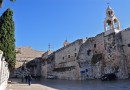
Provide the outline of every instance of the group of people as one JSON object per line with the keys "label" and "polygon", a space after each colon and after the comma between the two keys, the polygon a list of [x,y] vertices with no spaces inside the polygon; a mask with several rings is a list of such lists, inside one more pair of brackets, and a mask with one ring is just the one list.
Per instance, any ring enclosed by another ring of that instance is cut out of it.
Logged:
{"label": "group of people", "polygon": [[30,86],[32,81],[32,76],[30,75],[26,75],[24,76],[24,74],[22,77],[22,81],[23,83],[25,78],[27,84],[27,81],[29,86]]}

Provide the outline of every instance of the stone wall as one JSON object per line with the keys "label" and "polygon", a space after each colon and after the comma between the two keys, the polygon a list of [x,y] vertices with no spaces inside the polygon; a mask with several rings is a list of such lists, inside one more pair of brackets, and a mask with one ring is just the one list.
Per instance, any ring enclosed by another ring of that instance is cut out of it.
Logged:
{"label": "stone wall", "polygon": [[[29,62],[38,58],[41,57],[44,52],[35,50],[30,47],[18,47],[20,48],[16,48],[16,60],[15,71],[13,73],[12,72],[10,76],[13,77],[21,77],[24,73],[24,75],[30,72],[29,70],[31,70],[28,68],[26,68],[26,63],[30,63]],[[35,67],[34,70],[33,71],[35,71]],[[32,70],[32,67],[31,69]],[[23,69],[25,70],[22,70]]]}
{"label": "stone wall", "polygon": [[80,72],[78,63],[77,62],[77,58],[80,46],[84,43],[84,40],[82,39],[78,39],[80,40],[77,40],[71,43],[66,46],[65,46],[58,50],[52,53],[47,54],[49,56],[45,56],[47,55],[45,54],[42,55],[43,60],[42,62],[42,66],[41,66],[42,68],[41,73],[43,77],[47,78],[48,75],[53,75],[60,79],[78,80],[80,79],[79,72]]}
{"label": "stone wall", "polygon": [[52,75],[54,67],[55,62],[54,58],[54,54],[52,50],[51,52],[50,50],[46,52],[42,55],[41,68],[41,75],[43,78],[47,78],[48,75]]}
{"label": "stone wall", "polygon": [[80,76],[81,78],[79,79],[84,80],[89,79],[100,78],[102,69],[102,65],[100,64],[103,58],[104,42],[103,33],[100,34],[95,37],[88,38],[84,44],[82,44],[82,46],[80,48],[79,55],[78,53],[78,58],[77,62],[79,63],[80,69]]}
{"label": "stone wall", "polygon": [[79,75],[79,66],[77,62],[77,58],[80,46],[84,43],[84,40],[82,39],[78,39],[80,40],[77,40],[64,47],[60,49],[55,52],[55,63],[54,74],[60,79],[64,79],[75,80],[79,80],[80,76]]}
{"label": "stone wall", "polygon": [[[77,57],[79,50],[80,46],[83,42],[82,38],[81,40],[77,40],[64,47],[60,49],[55,52],[55,63],[58,64],[64,62],[68,60],[68,61],[76,59],[74,58]],[[59,65],[56,65],[56,69],[58,66]]]}
{"label": "stone wall", "polygon": [[127,66],[129,77],[130,75],[130,28],[128,28],[126,29],[121,32],[122,38],[122,42],[123,42],[122,46],[124,50],[124,55],[125,53]]}
{"label": "stone wall", "polygon": [[41,66],[41,77],[46,78],[47,78],[47,62],[45,60],[40,63],[42,63]]}
{"label": "stone wall", "polygon": [[5,90],[7,86],[9,75],[8,64],[7,63],[2,56],[3,54],[2,50],[1,52],[0,50],[0,90]]}
{"label": "stone wall", "polygon": [[[54,52],[54,54],[53,63],[51,63],[47,63],[49,61],[47,61],[43,68],[44,73],[46,73],[46,78],[47,76],[47,74],[50,73],[56,76],[60,79],[77,80],[96,79],[102,78],[101,77],[102,75],[110,73],[115,73],[118,79],[124,79],[130,77],[127,75],[130,75],[130,38],[130,28],[127,28],[127,29],[117,32],[113,32],[107,35],[103,33],[96,35],[98,36],[87,38],[84,43],[84,40],[77,40],[62,48]],[[50,59],[45,59],[48,60]],[[53,64],[53,68],[52,65],[52,64]]]}
{"label": "stone wall", "polygon": [[27,74],[25,72],[25,75],[29,74],[30,74],[34,77],[40,77],[41,75],[41,63],[42,59],[40,58],[36,58],[27,63],[26,64],[25,71],[27,68],[28,72]]}
{"label": "stone wall", "polygon": [[21,48],[16,48],[16,64],[15,68],[20,68],[18,67],[22,66],[23,63],[26,59],[26,62],[28,62],[38,57],[41,57],[44,52],[40,51],[34,50],[30,47],[19,47]]}
{"label": "stone wall", "polygon": [[104,73],[114,73],[118,76],[117,77],[121,79],[122,78],[127,78],[128,76],[128,74],[126,64],[126,57],[124,53],[125,53],[122,45],[123,43],[121,32],[117,33],[113,33],[104,37],[105,43],[105,57],[104,55],[105,59],[104,57],[105,64],[104,69]]}
{"label": "stone wall", "polygon": [[128,78],[128,74],[130,74],[130,56],[129,58],[130,52],[130,42],[129,37],[130,39],[129,33],[130,35],[130,30],[128,27],[128,29],[118,32],[119,33],[114,32],[108,35],[104,35],[104,33],[102,33],[96,36],[97,37],[88,38],[84,44],[80,47],[80,49],[78,57],[78,61],[80,68],[80,75],[82,80],[88,79],[101,78],[102,75],[110,73],[115,73],[118,78],[121,79]]}

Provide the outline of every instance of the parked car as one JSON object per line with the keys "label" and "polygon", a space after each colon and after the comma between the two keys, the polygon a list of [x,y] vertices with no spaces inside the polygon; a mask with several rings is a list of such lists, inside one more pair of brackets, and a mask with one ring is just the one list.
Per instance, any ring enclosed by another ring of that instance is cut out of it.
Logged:
{"label": "parked car", "polygon": [[104,74],[101,78],[102,82],[103,81],[115,80],[117,78],[115,74],[114,73],[110,73],[108,74]]}
{"label": "parked car", "polygon": [[56,79],[56,76],[52,75],[48,75],[47,78],[48,79]]}

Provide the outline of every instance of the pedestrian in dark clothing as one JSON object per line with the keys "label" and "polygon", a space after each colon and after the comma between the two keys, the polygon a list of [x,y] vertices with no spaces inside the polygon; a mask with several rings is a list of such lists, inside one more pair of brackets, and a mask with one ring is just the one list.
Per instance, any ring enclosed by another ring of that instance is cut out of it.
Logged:
{"label": "pedestrian in dark clothing", "polygon": [[32,79],[31,75],[30,74],[28,77],[28,83],[30,87]]}

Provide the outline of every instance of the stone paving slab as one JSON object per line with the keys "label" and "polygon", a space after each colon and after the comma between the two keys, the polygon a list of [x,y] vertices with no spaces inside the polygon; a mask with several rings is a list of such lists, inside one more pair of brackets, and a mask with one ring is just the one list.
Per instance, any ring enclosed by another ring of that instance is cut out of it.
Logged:
{"label": "stone paving slab", "polygon": [[12,79],[10,84],[9,82],[6,90],[57,90],[59,89],[55,89],[51,87],[50,87],[40,84],[31,84],[31,86],[29,86],[29,85],[25,83],[21,83],[21,80],[19,79]]}
{"label": "stone paving slab", "polygon": [[58,90],[50,87],[48,87],[44,85],[37,84],[33,84],[30,86],[26,84],[9,84],[6,90]]}

